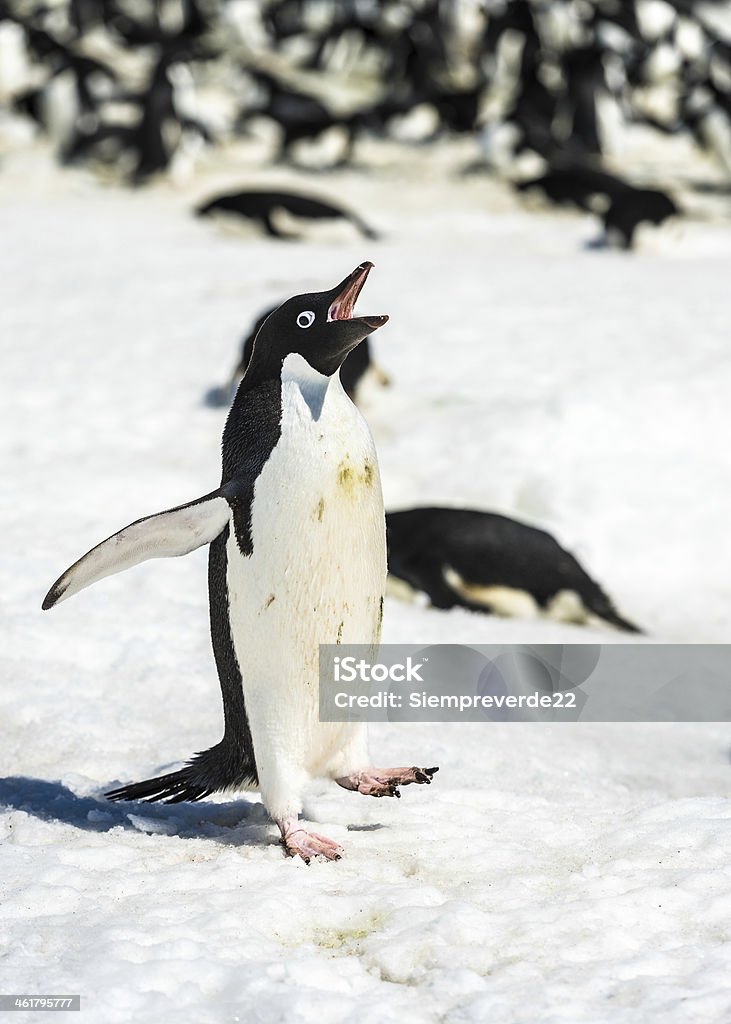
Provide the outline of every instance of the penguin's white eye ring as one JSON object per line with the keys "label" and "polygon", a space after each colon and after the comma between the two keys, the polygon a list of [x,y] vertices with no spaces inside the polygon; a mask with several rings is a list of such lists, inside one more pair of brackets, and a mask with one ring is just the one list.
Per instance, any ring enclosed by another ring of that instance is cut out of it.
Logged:
{"label": "penguin's white eye ring", "polygon": [[298,326],[303,329],[308,328],[313,324],[316,318],[314,311],[304,311],[299,314],[296,321]]}

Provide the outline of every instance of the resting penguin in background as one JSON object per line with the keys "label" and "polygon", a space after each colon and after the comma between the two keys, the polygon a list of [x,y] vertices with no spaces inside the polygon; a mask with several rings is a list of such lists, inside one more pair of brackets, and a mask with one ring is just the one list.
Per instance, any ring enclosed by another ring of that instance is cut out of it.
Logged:
{"label": "resting penguin in background", "polygon": [[[372,361],[369,342],[367,338],[348,353],[340,369],[340,378],[344,389],[351,401],[356,402],[358,386],[368,371],[372,371],[381,386],[389,386],[390,380]],[[255,339],[268,317],[278,308],[273,306],[260,316],[249,333],[244,339],[240,358],[228,383],[220,387],[213,388],[208,391],[205,398],[206,404],[212,407],[223,407],[230,405],[250,360]]]}
{"label": "resting penguin in background", "polygon": [[104,577],[151,558],[181,555],[210,544],[208,583],[212,642],[223,696],[225,729],[221,742],[192,758],[183,769],[107,793],[112,800],[197,800],[219,790],[260,788],[262,801],[279,828],[286,851],[293,856],[339,858],[338,844],[299,825],[302,790],[312,777],[331,778],[343,788],[375,797],[398,796],[400,785],[429,783],[436,769],[370,767],[365,724],[319,722],[319,644],[356,643],[377,647],[380,638],[386,565],[384,510],[374,442],[364,420],[344,392],[337,372],[349,351],[388,320],[387,316],[353,316],[353,308],[373,264],[365,262],[332,290],[289,298],[264,323],[223,432],[221,486],[189,503],[137,521],[89,551],[55,582],[42,604],[45,610]]}
{"label": "resting penguin in background", "polygon": [[285,211],[293,216],[309,220],[341,219],[352,223],[362,235],[370,239],[378,238],[378,234],[353,212],[315,198],[287,192],[251,191],[220,195],[204,203],[195,210],[197,217],[217,213],[232,213],[260,224],[269,236],[295,241],[299,236],[283,232],[273,221],[273,216],[279,211]]}
{"label": "resting penguin in background", "polygon": [[516,190],[522,192],[539,188],[549,200],[559,205],[573,205],[581,209],[597,213],[604,225],[606,243],[618,245],[625,249],[631,249],[637,229],[643,223],[660,225],[670,217],[680,215],[681,211],[669,196],[661,190],[638,188],[600,168],[578,165],[555,166],[537,178],[515,183]]}
{"label": "resting penguin in background", "polygon": [[398,580],[428,595],[433,606],[444,609],[460,606],[471,610],[507,616],[531,616],[542,613],[559,621],[586,623],[594,616],[623,631],[637,633],[642,630],[618,614],[609,598],[572,555],[546,532],[497,514],[462,509],[426,507],[386,513],[389,573]]}

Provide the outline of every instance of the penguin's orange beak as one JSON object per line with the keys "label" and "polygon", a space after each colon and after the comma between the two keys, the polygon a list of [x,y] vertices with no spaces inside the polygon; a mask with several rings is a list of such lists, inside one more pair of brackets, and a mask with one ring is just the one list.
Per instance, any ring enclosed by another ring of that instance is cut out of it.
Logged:
{"label": "penguin's orange beak", "polygon": [[329,322],[339,320],[350,320],[355,319],[363,321],[372,331],[384,325],[389,319],[388,315],[364,316],[353,318],[353,309],[360,293],[374,264],[369,261],[366,261],[360,265],[335,289],[335,297],[328,310],[327,318]]}

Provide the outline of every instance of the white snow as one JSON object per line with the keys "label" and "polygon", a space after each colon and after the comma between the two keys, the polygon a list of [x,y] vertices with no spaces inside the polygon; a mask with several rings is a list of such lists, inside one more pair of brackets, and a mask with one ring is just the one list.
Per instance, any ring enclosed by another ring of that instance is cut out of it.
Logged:
{"label": "white snow", "polygon": [[[188,216],[192,204],[219,185],[293,183],[291,175],[229,165],[182,189],[115,190],[52,168],[42,152],[9,157],[2,182],[3,380],[2,607],[0,929],[3,992],[81,993],[85,1021],[266,1022],[633,1024],[648,1021],[718,1024],[731,1014],[731,827],[729,731],[725,725],[381,725],[371,728],[375,763],[441,765],[433,786],[405,789],[402,801],[370,801],[324,785],[311,793],[306,816],[348,850],[337,864],[288,862],[256,796],[222,796],[193,806],[111,805],[102,796],[112,786],[163,771],[220,738],[219,691],[207,636],[206,550],[107,579],[47,614],[39,606],[53,579],[84,551],[128,522],[206,493],[218,484],[221,413],[203,407],[202,395],[234,366],[240,337],[261,309],[298,289],[329,287],[366,257],[376,263],[359,308],[392,317],[373,342],[394,386],[370,397],[367,410],[378,447],[388,506],[452,502],[503,511],[547,526],[600,578],[625,614],[645,625],[652,641],[726,642],[731,618],[728,542],[730,353],[727,222],[686,221],[681,232],[656,232],[635,256],[583,249],[597,231],[592,218],[522,209],[504,188],[478,177],[450,178],[424,155],[418,180],[386,159],[379,175],[341,172],[307,182],[313,191],[339,196],[384,230],[383,242],[362,242],[346,228],[324,230],[306,246],[229,233]],[[384,640],[391,642],[613,642],[622,635],[545,623],[440,612],[388,600]]]}

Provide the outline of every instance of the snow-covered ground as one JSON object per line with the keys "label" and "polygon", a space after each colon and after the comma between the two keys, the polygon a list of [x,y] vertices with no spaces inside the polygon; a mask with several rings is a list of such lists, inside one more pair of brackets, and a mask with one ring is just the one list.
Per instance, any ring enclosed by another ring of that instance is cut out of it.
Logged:
{"label": "snow-covered ground", "polygon": [[[371,801],[324,786],[312,792],[306,815],[348,850],[337,864],[288,862],[255,795],[180,806],[108,805],[101,794],[116,783],[147,777],[216,742],[220,728],[219,693],[207,635],[206,553],[148,564],[103,582],[48,615],[39,610],[46,588],[73,559],[126,522],[204,493],[218,483],[221,416],[200,401],[231,369],[242,332],[265,305],[302,289],[331,286],[365,257],[376,264],[360,306],[392,316],[373,344],[394,386],[369,397],[366,409],[378,444],[387,505],[451,503],[501,510],[545,525],[572,549],[654,641],[726,642],[731,621],[731,578],[727,537],[731,373],[728,223],[695,221],[652,235],[635,256],[584,249],[597,230],[591,217],[523,210],[503,188],[479,177],[452,179],[430,168],[425,150],[417,178],[395,165],[375,176],[342,172],[311,181],[310,188],[348,201],[384,231],[384,241],[364,243],[346,227],[322,229],[308,245],[288,245],[195,220],[188,209],[215,186],[295,179],[229,166],[180,189],[162,186],[135,193],[94,185],[85,174],[59,174],[38,154],[11,158],[1,183],[3,315],[2,646],[0,824],[0,989],[5,992],[80,993],[88,1021],[298,1022],[556,1024],[728,1021],[731,1011],[731,827],[729,729],[723,725],[380,725],[371,729],[375,762],[440,764],[434,786],[406,789],[402,801]],[[622,636],[553,624],[440,612],[388,600],[384,640],[392,642],[611,642]]]}

